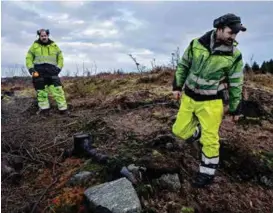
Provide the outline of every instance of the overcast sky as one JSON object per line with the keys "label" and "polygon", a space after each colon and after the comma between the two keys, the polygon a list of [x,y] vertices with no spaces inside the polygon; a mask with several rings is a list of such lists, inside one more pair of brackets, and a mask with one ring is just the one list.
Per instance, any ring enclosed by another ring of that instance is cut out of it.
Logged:
{"label": "overcast sky", "polygon": [[94,62],[100,72],[121,68],[128,72],[137,70],[134,63],[127,54],[132,54],[137,60],[141,64],[151,67],[151,62],[155,57],[157,65],[166,64],[170,62],[172,52],[179,46],[182,53],[191,40],[202,35],[212,29],[212,23],[214,19],[226,13],[234,13],[240,16],[248,31],[238,35],[237,40],[239,44],[238,48],[242,51],[244,61],[249,62],[252,54],[258,63],[273,58],[273,2],[170,2],[95,2],[37,1],[22,2],[14,1],[1,1],[2,9],[1,13],[2,31],[1,40],[2,76],[7,74],[8,68],[16,64],[25,65],[25,58],[27,50],[36,38],[36,31],[41,28],[51,29],[51,39],[55,41],[63,51],[64,63],[63,74],[69,69],[72,74],[76,69],[76,64],[81,67],[84,61],[86,68],[94,69]]}

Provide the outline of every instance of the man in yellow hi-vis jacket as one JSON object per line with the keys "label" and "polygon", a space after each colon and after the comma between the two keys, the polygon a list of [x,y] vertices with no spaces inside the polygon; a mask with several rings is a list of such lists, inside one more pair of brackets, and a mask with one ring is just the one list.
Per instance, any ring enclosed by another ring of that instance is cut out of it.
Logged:
{"label": "man in yellow hi-vis jacket", "polygon": [[[203,187],[213,182],[216,170],[219,164],[219,128],[221,124],[224,112],[223,105],[223,95],[226,89],[228,89],[228,94],[229,114],[233,116],[234,121],[238,120],[239,116],[242,93],[243,77],[243,64],[241,52],[236,48],[237,44],[235,38],[239,31],[246,31],[246,29],[241,23],[241,18],[233,14],[227,14],[217,18],[214,22],[214,29],[206,33],[199,38],[193,39],[187,48],[178,64],[173,83],[173,92],[176,97],[181,97],[181,103],[176,120],[172,128],[173,133],[178,137],[183,139],[187,142],[191,143],[199,139],[202,146],[201,161],[197,174],[192,183],[194,187]],[[183,94],[181,94],[182,88],[184,88]]]}
{"label": "man in yellow hi-vis jacket", "polygon": [[40,38],[34,42],[29,49],[26,56],[26,65],[29,71],[32,76],[33,82],[34,87],[37,92],[38,105],[41,112],[48,112],[50,108],[48,97],[48,92],[51,92],[57,104],[59,110],[62,114],[67,112],[67,104],[64,92],[59,75],[63,66],[63,57],[62,52],[55,42],[49,39],[49,30],[42,29],[37,31],[37,34]]}

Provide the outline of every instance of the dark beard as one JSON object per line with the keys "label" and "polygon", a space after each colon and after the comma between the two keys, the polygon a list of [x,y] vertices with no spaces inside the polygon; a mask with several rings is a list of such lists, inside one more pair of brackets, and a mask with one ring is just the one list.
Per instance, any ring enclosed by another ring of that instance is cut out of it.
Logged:
{"label": "dark beard", "polygon": [[47,45],[51,43],[52,42],[49,38],[46,42],[40,39],[38,39],[38,43],[40,43],[42,45]]}
{"label": "dark beard", "polygon": [[39,39],[40,43],[46,44],[49,43],[49,40],[46,41],[46,40]]}
{"label": "dark beard", "polygon": [[234,40],[232,39],[228,39],[222,42],[225,43],[223,44],[230,46],[233,44]]}

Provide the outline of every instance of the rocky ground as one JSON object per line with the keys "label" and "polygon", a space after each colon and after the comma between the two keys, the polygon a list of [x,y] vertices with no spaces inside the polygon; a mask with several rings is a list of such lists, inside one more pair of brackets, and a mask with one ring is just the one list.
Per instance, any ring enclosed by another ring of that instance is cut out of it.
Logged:
{"label": "rocky ground", "polygon": [[[260,86],[254,81],[248,81],[246,87],[250,100],[244,117],[235,125],[227,116],[223,121],[220,132],[221,140],[220,167],[214,184],[204,189],[193,189],[189,183],[198,167],[199,159],[199,145],[187,145],[170,133],[179,106],[178,102],[172,99],[171,88],[173,70],[159,70],[151,73],[123,75],[103,75],[95,77],[72,79],[64,81],[71,114],[66,116],[58,114],[53,100],[50,115],[46,117],[36,114],[37,108],[32,88],[22,88],[10,96],[5,96],[2,100],[2,131],[1,145],[2,175],[1,190],[2,212],[110,212],[102,206],[109,206],[118,201],[121,209],[112,212],[130,212],[123,209],[131,209],[131,212],[166,212],[175,213],[186,212],[257,212],[268,213],[273,211],[273,111],[273,90],[269,87]],[[95,151],[92,156],[82,152],[72,152],[74,145],[73,136],[77,133],[88,133],[92,136],[90,141]],[[107,156],[107,161],[102,161],[102,156]],[[88,211],[96,205],[97,210]]]}

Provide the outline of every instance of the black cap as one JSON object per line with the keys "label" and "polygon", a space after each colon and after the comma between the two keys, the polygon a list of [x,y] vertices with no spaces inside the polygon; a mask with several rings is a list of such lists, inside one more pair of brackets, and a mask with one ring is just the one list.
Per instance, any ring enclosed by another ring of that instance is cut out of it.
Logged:
{"label": "black cap", "polygon": [[238,33],[239,31],[243,31],[243,32],[247,30],[247,28],[246,27],[242,25],[240,17],[230,13],[228,13],[216,19],[215,19],[213,24],[215,28],[227,26],[232,29],[232,30],[234,33]]}
{"label": "black cap", "polygon": [[237,23],[235,24],[227,25],[230,29],[231,27],[231,30],[235,33],[239,33],[237,32],[241,31],[245,32],[247,30],[246,27],[244,27],[241,23]]}

